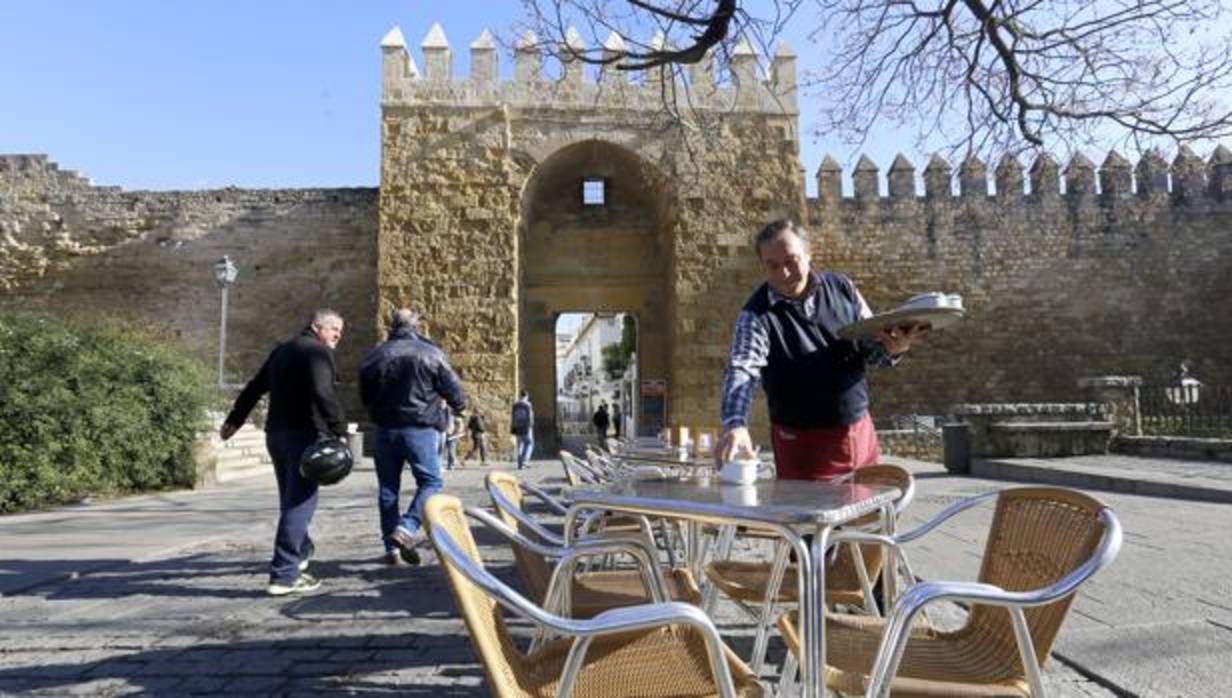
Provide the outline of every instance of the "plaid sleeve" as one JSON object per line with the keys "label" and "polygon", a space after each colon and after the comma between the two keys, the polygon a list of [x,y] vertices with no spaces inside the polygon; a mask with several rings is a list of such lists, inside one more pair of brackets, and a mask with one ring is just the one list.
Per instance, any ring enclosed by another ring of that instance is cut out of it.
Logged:
{"label": "plaid sleeve", "polygon": [[737,319],[730,349],[728,362],[724,376],[722,395],[721,422],[724,429],[746,425],[753,398],[754,391],[760,380],[760,369],[768,364],[769,340],[764,326],[750,311],[742,311]]}

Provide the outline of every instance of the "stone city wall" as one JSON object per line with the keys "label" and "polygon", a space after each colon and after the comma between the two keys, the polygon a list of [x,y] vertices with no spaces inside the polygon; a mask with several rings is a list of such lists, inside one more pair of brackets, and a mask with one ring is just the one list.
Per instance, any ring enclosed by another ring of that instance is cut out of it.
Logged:
{"label": "stone city wall", "polygon": [[815,232],[814,263],[850,274],[874,308],[889,309],[913,294],[936,290],[960,293],[969,312],[964,322],[936,334],[894,370],[874,372],[874,398],[877,412],[943,414],[947,406],[958,402],[1053,401],[1082,399],[1078,378],[1102,374],[1138,374],[1151,383],[1169,379],[1181,359],[1206,383],[1225,384],[1232,380],[1232,316],[1219,311],[1232,291],[1232,277],[1227,272],[1232,246],[1232,154],[1220,147],[1207,162],[1185,148],[1170,165],[1153,153],[1134,166],[1114,152],[1098,168],[1080,154],[1063,171],[1046,155],[1032,163],[1025,192],[1022,166],[1011,158],[997,165],[994,192],[990,192],[984,165],[972,159],[959,167],[957,194],[949,164],[935,157],[924,170],[924,196],[916,190],[913,165],[901,157],[888,169],[888,197],[878,193],[879,174],[874,164],[863,159],[853,174],[853,197],[840,197],[841,171],[829,160],[818,171],[818,198],[809,202],[809,226]]}
{"label": "stone city wall", "polygon": [[361,353],[375,342],[375,287],[374,281],[377,191],[371,188],[270,190],[223,189],[198,191],[124,191],[115,187],[96,187],[76,173],[61,170],[43,155],[0,156],[0,301],[8,306],[49,310],[62,315],[101,316],[134,323],[178,342],[215,372],[219,340],[220,294],[211,269],[218,258],[230,254],[240,272],[229,294],[227,361],[227,382],[243,382],[253,374],[276,342],[296,332],[311,311],[320,306],[335,307],[349,322],[339,353],[339,371],[350,408],[359,407],[353,379]]}

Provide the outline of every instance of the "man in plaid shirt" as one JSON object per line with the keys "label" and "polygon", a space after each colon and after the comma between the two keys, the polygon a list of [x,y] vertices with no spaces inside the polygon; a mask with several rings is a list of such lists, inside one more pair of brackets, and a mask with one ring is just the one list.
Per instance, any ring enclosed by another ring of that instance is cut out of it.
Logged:
{"label": "man in plaid shirt", "polygon": [[722,418],[723,433],[715,452],[718,463],[754,452],[747,424],[754,389],[760,381],[766,391],[771,419],[771,433],[777,474],[780,479],[829,479],[876,462],[881,454],[868,408],[868,388],[864,373],[865,365],[891,366],[928,331],[923,327],[883,329],[873,340],[847,340],[838,335],[839,328],[873,314],[852,281],[839,273],[811,271],[809,246],[803,229],[789,221],[781,220],[768,224],[756,237],[755,248],[767,281],[753,293],[738,317],[723,383]]}

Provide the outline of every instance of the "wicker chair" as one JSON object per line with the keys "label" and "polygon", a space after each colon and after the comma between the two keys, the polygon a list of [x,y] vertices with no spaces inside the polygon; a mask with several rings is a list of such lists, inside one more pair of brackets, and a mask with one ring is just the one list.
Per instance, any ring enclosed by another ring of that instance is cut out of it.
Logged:
{"label": "wicker chair", "polygon": [[[725,647],[710,619],[696,606],[672,602],[611,609],[588,621],[554,616],[517,593],[485,570],[465,516],[470,515],[455,497],[437,493],[423,507],[429,535],[486,676],[492,695],[498,698],[545,698],[549,696],[623,697],[718,696],[725,698],[756,698],[764,694],[751,671]],[[563,636],[529,652],[522,652],[510,634],[501,607]]]}
{"label": "wicker chair", "polygon": [[[826,618],[826,684],[839,692],[875,696],[1020,697],[1044,695],[1041,672],[1079,585],[1115,558],[1123,538],[1116,514],[1094,499],[1077,491],[1050,487],[1025,487],[974,497],[955,504],[918,529],[898,536],[878,536],[856,532],[835,534],[850,540],[876,540],[894,548],[920,537],[950,517],[995,496],[997,502],[977,582],[920,582],[902,594],[888,619],[831,615]],[[968,602],[973,606],[963,627],[952,632],[921,628],[916,621],[926,605],[942,600]],[[792,658],[799,655],[795,616],[789,613],[779,623]]]}
{"label": "wicker chair", "polygon": [[[642,569],[619,569],[577,573],[571,563],[563,567],[559,563],[569,556],[565,541],[527,515],[522,508],[522,488],[515,475],[497,471],[486,474],[485,484],[501,521],[507,529],[502,531],[510,540],[515,557],[515,563],[528,595],[553,612],[580,618],[591,617],[611,608],[645,603],[653,598],[653,589],[648,587],[646,570]],[[684,568],[672,568],[661,579],[666,600],[679,600],[700,606],[701,594],[692,574]],[[614,527],[603,530],[604,536],[593,541],[610,541],[639,546],[647,564],[658,566],[648,523],[639,528]],[[573,583],[565,587],[565,581],[571,578]]]}
{"label": "wicker chair", "polygon": [[[757,624],[757,634],[750,663],[755,669],[760,670],[768,642],[768,637],[778,605],[798,603],[798,585],[791,583],[783,584],[784,579],[793,579],[798,573],[794,563],[787,564],[787,546],[778,545],[774,562],[726,560],[716,560],[706,565],[705,575],[715,589],[736,602],[752,616]],[[872,587],[881,574],[884,558],[883,547],[878,544],[849,543],[837,546],[834,559],[827,564],[825,602],[831,606],[840,604],[861,607],[871,614],[878,613]],[[850,478],[856,484],[893,486],[900,490],[900,497],[895,503],[895,515],[902,512],[914,497],[915,484],[912,474],[902,467],[893,465],[874,465],[857,470]],[[875,513],[849,523],[848,527],[880,526],[879,515]]]}

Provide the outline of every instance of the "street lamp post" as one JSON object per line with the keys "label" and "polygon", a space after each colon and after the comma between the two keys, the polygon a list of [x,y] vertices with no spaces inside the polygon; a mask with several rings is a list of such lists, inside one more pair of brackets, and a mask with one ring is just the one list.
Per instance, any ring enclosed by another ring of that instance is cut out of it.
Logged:
{"label": "street lamp post", "polygon": [[235,281],[238,273],[237,266],[225,255],[216,262],[213,267],[215,279],[221,290],[221,310],[219,335],[218,378],[219,388],[225,388],[224,369],[226,338],[226,326],[228,302],[228,289]]}

